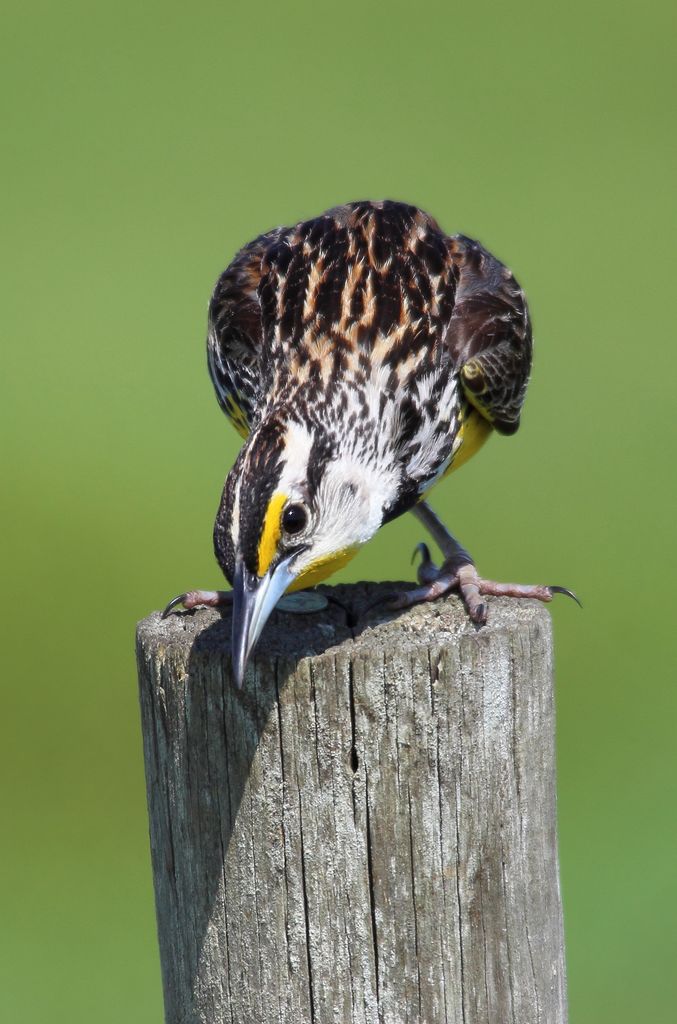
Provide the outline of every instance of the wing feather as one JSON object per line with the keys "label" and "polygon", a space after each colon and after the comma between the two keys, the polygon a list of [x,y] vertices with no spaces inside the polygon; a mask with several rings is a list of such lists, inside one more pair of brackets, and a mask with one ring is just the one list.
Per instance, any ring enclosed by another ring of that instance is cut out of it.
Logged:
{"label": "wing feather", "polygon": [[288,229],[277,228],[260,236],[242,249],[218,279],[209,304],[207,349],[209,373],[221,408],[242,436],[247,437],[256,419],[262,396],[262,378],[260,362],[263,341],[259,289],[262,277],[262,263],[266,252]]}
{"label": "wing feather", "polygon": [[451,252],[458,269],[458,280],[453,311],[445,338],[455,360],[466,398],[499,433],[513,434],[518,428],[532,361],[532,333],[528,308],[524,294],[511,272],[478,243],[464,236],[457,236],[451,240]]}

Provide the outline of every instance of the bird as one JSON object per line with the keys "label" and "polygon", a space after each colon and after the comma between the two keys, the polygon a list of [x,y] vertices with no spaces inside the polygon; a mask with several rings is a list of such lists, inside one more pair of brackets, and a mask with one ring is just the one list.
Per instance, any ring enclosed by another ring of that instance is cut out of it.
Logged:
{"label": "bird", "polygon": [[479,451],[493,432],[509,436],[517,432],[532,364],[532,328],[526,296],[509,269],[478,242],[462,234],[447,236],[434,218],[416,206],[390,199],[343,204],[290,227],[275,227],[243,247],[218,279],[209,303],[207,342],[208,368],[218,402],[244,442],[225,483],[214,526],[214,552],[232,591],[190,590],[169,601],[164,616],[177,606],[232,604],[232,659],[235,684],[241,688],[250,656],[273,609],[285,593],[313,587],[347,563],[385,524],[410,511],[428,531],[443,553],[442,565],[434,564],[427,544],[419,544],[418,585],[389,596],[388,607],[396,610],[458,591],[471,621],[481,627],[488,619],[488,594],[550,601],[556,592],[576,596],[564,587],[499,583],[481,578],[470,555],[435,514],[426,499],[432,487]]}

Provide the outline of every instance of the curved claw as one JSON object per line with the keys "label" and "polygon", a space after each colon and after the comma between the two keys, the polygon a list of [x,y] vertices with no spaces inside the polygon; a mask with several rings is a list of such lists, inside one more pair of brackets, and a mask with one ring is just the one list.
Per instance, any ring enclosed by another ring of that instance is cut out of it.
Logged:
{"label": "curved claw", "polygon": [[361,609],[359,616],[355,616],[357,621],[361,620],[375,609],[381,608],[383,612],[391,612],[403,610],[410,606],[413,602],[409,595],[418,591],[414,590],[412,591],[388,592],[380,596]]}
{"label": "curved claw", "polygon": [[424,542],[420,542],[415,548],[412,554],[411,560],[411,564],[413,564],[417,554],[421,554],[422,562],[428,562],[432,561],[430,551],[428,547]]}
{"label": "curved claw", "polygon": [[433,561],[427,544],[420,542],[415,549],[412,558],[412,563],[418,553],[421,555],[421,560],[418,566],[416,574],[419,584],[432,584],[437,578],[440,571],[437,566]]}
{"label": "curved claw", "polygon": [[171,600],[164,609],[161,615],[161,619],[164,620],[176,606],[183,604],[188,595],[186,593],[182,593]]}
{"label": "curved claw", "polygon": [[188,592],[183,593],[172,599],[163,611],[161,618],[165,619],[176,606],[182,604],[189,611],[194,609],[199,606],[214,607],[233,605],[233,591],[217,591],[193,590]]}
{"label": "curved claw", "polygon": [[396,596],[394,592],[390,592],[380,596],[367,604],[366,606],[362,608],[359,614],[359,618],[363,618],[376,608],[380,606],[387,610],[389,602],[393,600]]}
{"label": "curved claw", "polygon": [[579,607],[583,608],[582,602],[580,600],[574,592],[566,588],[559,586],[549,586],[548,589],[554,594],[556,593],[571,597],[579,606]]}

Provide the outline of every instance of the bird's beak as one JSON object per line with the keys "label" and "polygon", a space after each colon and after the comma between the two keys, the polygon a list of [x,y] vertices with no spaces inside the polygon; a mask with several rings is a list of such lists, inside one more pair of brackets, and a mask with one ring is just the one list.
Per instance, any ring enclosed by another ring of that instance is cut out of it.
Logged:
{"label": "bird's beak", "polygon": [[277,603],[295,578],[296,574],[290,571],[289,564],[294,556],[292,555],[279,563],[261,578],[250,572],[240,559],[236,565],[233,588],[232,647],[233,676],[237,687],[241,689],[248,660],[260,636],[265,624]]}

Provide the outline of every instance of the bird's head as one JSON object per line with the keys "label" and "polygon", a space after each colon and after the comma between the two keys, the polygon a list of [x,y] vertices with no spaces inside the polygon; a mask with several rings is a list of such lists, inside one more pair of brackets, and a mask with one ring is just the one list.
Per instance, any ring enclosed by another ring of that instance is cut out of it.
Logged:
{"label": "bird's head", "polygon": [[241,686],[247,661],[274,607],[285,592],[313,586],[345,564],[379,528],[398,485],[395,473],[384,472],[349,440],[342,443],[321,423],[311,427],[281,415],[268,417],[250,435],[226,481],[214,529],[214,543],[217,560],[233,588],[233,668],[237,686]]}

